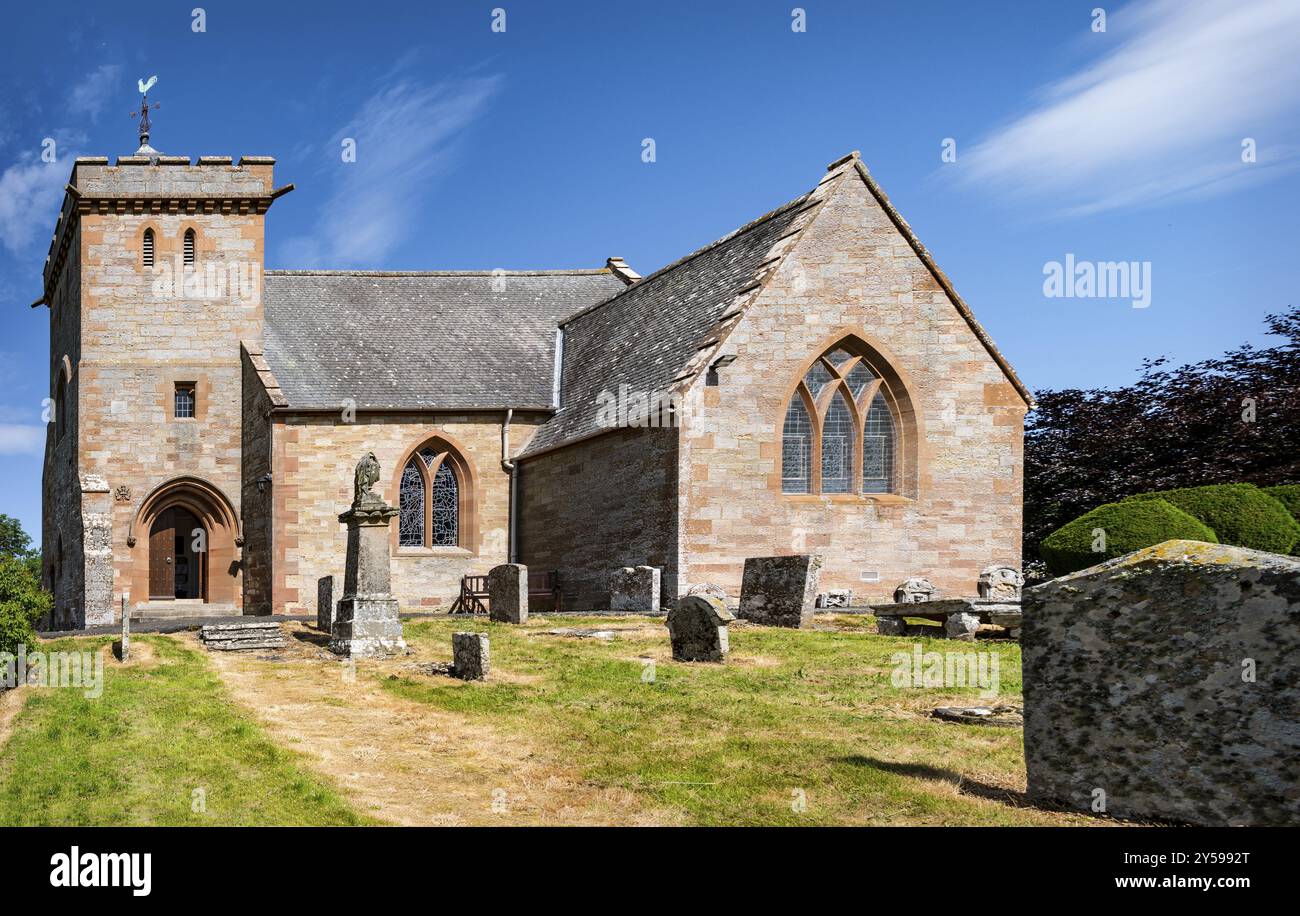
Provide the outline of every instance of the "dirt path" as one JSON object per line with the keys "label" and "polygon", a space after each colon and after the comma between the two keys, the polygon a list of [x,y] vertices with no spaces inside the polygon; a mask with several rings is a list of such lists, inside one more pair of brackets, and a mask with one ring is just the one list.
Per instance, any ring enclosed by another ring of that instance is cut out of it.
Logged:
{"label": "dirt path", "polygon": [[583,784],[563,762],[551,759],[520,736],[503,732],[418,702],[393,696],[375,682],[375,676],[401,675],[423,677],[413,666],[432,660],[410,655],[394,660],[356,662],[355,680],[347,682],[347,667],[322,647],[315,631],[297,622],[285,624],[289,646],[272,657],[260,652],[239,653],[205,652],[192,633],[181,636],[207,655],[234,698],[257,718],[282,745],[306,754],[309,765],[334,782],[361,814],[399,825],[608,824],[664,824],[664,815],[646,811],[637,796],[620,790],[605,790]]}

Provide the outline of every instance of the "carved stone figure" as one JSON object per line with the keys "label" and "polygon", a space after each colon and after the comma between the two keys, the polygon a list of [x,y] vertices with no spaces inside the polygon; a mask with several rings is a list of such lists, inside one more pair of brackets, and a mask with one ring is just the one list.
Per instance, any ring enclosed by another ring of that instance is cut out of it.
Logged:
{"label": "carved stone figure", "polygon": [[940,593],[926,577],[912,577],[905,580],[895,589],[894,596],[895,603],[921,603],[939,599]]}
{"label": "carved stone figure", "polygon": [[382,503],[382,498],[372,492],[372,487],[379,481],[380,473],[380,466],[372,450],[366,454],[356,466],[354,478],[354,497],[352,505],[355,507],[377,503]]}

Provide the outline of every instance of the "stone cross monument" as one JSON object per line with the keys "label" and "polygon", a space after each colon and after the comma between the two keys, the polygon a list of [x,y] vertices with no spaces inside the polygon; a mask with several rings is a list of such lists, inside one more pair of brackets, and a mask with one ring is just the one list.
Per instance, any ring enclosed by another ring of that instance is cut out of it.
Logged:
{"label": "stone cross monument", "polygon": [[338,603],[330,645],[332,652],[351,657],[368,657],[405,651],[397,600],[391,596],[390,573],[390,522],[398,513],[398,509],[388,505],[371,489],[380,477],[379,464],[372,451],[357,464],[354,479],[354,497],[351,508],[338,517],[348,528],[343,597]]}

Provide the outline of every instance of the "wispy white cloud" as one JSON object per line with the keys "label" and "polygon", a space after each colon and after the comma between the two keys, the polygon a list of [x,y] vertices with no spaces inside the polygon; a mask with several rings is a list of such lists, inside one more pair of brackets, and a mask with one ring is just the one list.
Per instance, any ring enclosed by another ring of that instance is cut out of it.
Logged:
{"label": "wispy white cloud", "polygon": [[[1053,211],[1078,214],[1223,193],[1300,167],[1300,150],[1296,142],[1300,108],[1300,4],[1292,0],[1153,0],[1133,3],[1108,15],[1108,33],[1091,36],[1090,41],[1119,44],[1093,64],[1045,89],[1032,109],[975,145],[961,157],[960,180],[1028,201],[1048,202]],[[1258,162],[1243,163],[1241,141],[1250,137],[1258,144]]]}
{"label": "wispy white cloud", "polygon": [[0,455],[14,455],[18,454],[43,455],[46,430],[43,426],[11,424],[0,424]]}
{"label": "wispy white cloud", "polygon": [[120,64],[104,64],[93,71],[70,89],[66,106],[69,116],[84,118],[92,122],[96,121],[110,99],[120,92],[120,76],[122,68]]}
{"label": "wispy white cloud", "polygon": [[36,154],[26,153],[0,173],[0,242],[14,255],[25,254],[34,241],[47,241],[57,215],[70,169],[69,162],[61,154],[58,161],[51,163],[44,162]]}
{"label": "wispy white cloud", "polygon": [[[404,78],[374,94],[332,140],[326,152],[335,161],[329,172],[335,176],[312,233],[287,240],[283,252],[290,267],[348,267],[377,265],[405,239],[429,193],[432,179],[447,168],[463,130],[486,111],[500,84],[500,77],[478,77],[425,84]],[[345,138],[356,140],[356,162],[342,162],[342,144]]]}

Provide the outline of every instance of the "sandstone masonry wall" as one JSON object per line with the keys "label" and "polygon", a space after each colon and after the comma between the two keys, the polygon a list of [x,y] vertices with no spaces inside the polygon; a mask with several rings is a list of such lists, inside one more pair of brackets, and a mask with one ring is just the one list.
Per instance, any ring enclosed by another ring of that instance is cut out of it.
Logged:
{"label": "sandstone masonry wall", "polygon": [[[342,584],[347,533],[336,517],[351,504],[355,463],[373,449],[384,475],[375,491],[397,507],[399,475],[410,452],[437,435],[451,443],[472,467],[474,481],[459,480],[463,494],[471,497],[477,530],[476,542],[459,547],[413,548],[397,546],[397,521],[392,522],[392,589],[404,610],[432,609],[451,604],[459,593],[461,575],[485,575],[491,567],[508,562],[509,474],[501,467],[502,412],[358,414],[352,423],[343,422],[340,414],[275,414],[273,441],[274,584],[273,603],[275,613],[315,613],[318,578],[334,574]],[[541,415],[515,413],[511,426],[511,453],[517,454],[540,424]]]}
{"label": "sandstone masonry wall", "polygon": [[579,610],[608,608],[610,573],[624,566],[650,565],[662,568],[661,589],[665,606],[678,595],[677,494],[678,466],[677,430],[671,427],[618,430],[531,458],[521,464],[519,542],[522,560],[534,572],[559,570],[566,609]]}
{"label": "sandstone masonry wall", "polygon": [[[823,554],[822,588],[852,588],[857,599],[889,601],[895,584],[910,575],[926,575],[948,594],[974,596],[980,568],[995,563],[1020,565],[1023,400],[849,163],[791,253],[719,351],[736,359],[722,370],[717,388],[697,380],[685,399],[681,459],[682,500],[681,583],[717,582],[737,597],[745,557],[800,553]],[[903,377],[915,409],[918,442],[904,500],[855,495],[797,496],[782,493],[776,464],[788,396],[808,362],[851,333],[874,348]],[[876,583],[862,580],[866,571],[879,575]]]}

